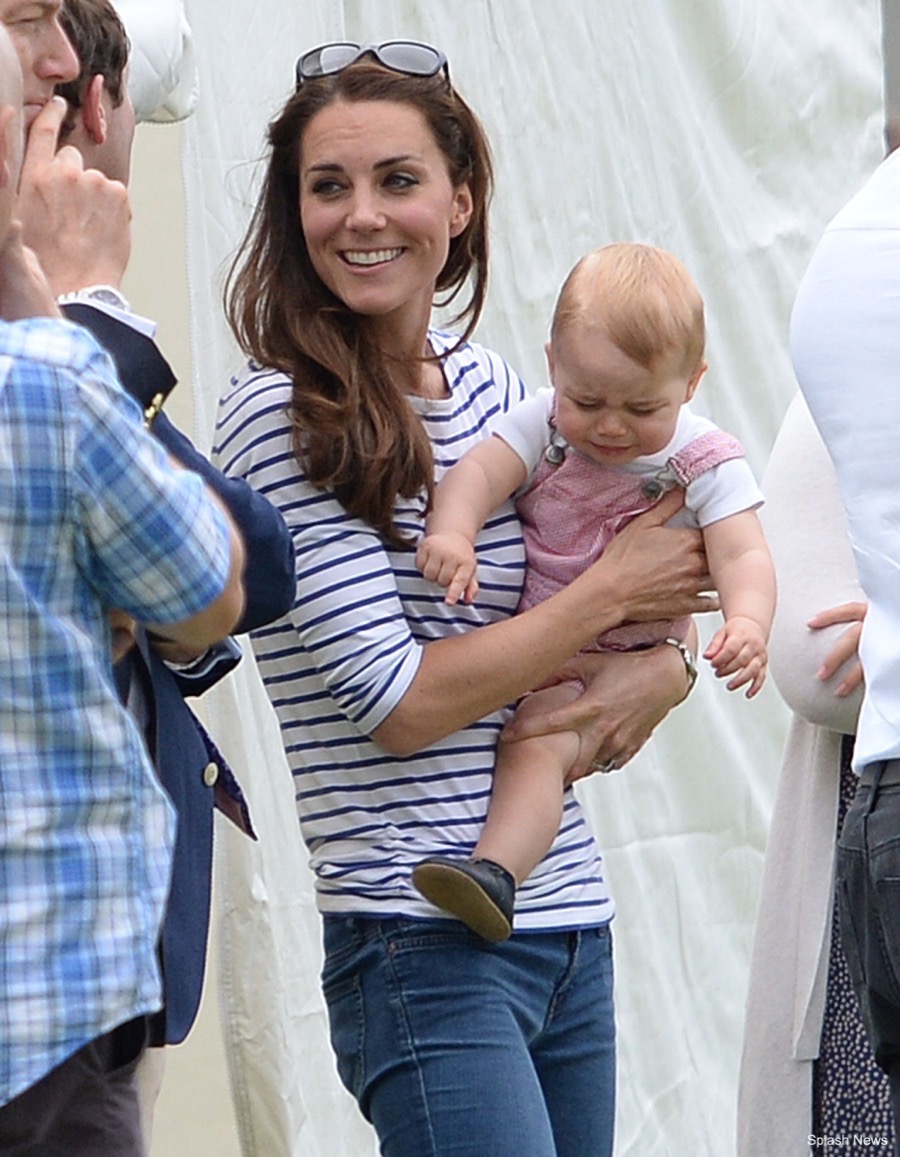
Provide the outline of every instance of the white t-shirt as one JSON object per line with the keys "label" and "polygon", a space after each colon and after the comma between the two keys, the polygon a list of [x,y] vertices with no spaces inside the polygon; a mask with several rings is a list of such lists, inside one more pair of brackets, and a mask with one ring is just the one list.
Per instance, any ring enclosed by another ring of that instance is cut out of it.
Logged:
{"label": "white t-shirt", "polygon": [[[724,518],[762,505],[763,496],[744,457],[729,460],[706,471],[688,485],[685,491],[685,506],[670,523],[701,529]],[[528,471],[528,479],[521,489],[526,490],[549,443],[548,430],[554,395],[553,390],[546,387],[516,407],[495,424],[494,433],[503,438],[522,459]],[[666,447],[654,454],[640,457],[616,469],[641,476],[654,476],[665,470],[668,460],[692,440],[718,429],[710,420],[695,414],[687,403],[681,407],[673,437]]]}
{"label": "white t-shirt", "polygon": [[900,757],[900,457],[897,438],[900,431],[900,151],[884,160],[864,187],[832,220],[816,250],[800,286],[791,318],[791,349],[799,384],[831,457],[848,518],[848,527],[860,581],[870,603],[859,646],[867,683],[857,733],[854,762],[859,771],[869,762]]}

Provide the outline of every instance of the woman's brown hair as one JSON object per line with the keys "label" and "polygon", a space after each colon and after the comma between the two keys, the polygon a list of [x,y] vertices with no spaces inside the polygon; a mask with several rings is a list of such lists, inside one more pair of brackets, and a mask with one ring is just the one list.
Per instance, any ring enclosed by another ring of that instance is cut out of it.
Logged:
{"label": "woman's brown hair", "polygon": [[444,157],[453,187],[469,184],[474,210],[465,231],[451,239],[448,257],[435,286],[443,306],[455,301],[468,283],[469,294],[452,321],[466,323],[460,343],[472,334],[485,302],[488,260],[487,211],[493,185],[489,145],[478,119],[441,74],[431,77],[412,77],[386,69],[367,56],[336,74],[303,82],[268,129],[270,153],[261,196],[225,285],[225,313],[241,348],[260,365],[279,369],[293,379],[290,417],[294,427],[293,448],[313,485],[333,491],[350,514],[360,517],[398,545],[404,541],[394,523],[395,499],[425,492],[430,506],[434,482],[433,457],[427,435],[408,401],[405,386],[416,367],[401,367],[378,347],[367,325],[324,285],[312,267],[299,219],[300,144],[310,119],[334,101],[391,101],[411,105],[424,116]]}

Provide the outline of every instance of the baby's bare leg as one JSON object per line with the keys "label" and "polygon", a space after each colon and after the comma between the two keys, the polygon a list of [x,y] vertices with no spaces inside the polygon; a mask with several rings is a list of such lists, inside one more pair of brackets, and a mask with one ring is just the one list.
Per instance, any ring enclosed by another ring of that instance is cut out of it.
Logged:
{"label": "baby's bare leg", "polygon": [[[473,856],[491,860],[507,869],[520,885],[545,855],[554,841],[562,819],[563,788],[566,775],[579,754],[580,740],[575,731],[565,731],[498,746],[491,800],[487,820]],[[564,684],[535,692],[523,699],[517,709],[517,715],[543,715],[573,701],[582,692],[576,684]]]}
{"label": "baby's bare leg", "polygon": [[[547,852],[555,838],[561,822],[564,779],[579,753],[580,737],[574,730],[499,745],[489,812],[480,841],[469,859],[436,855],[421,861],[412,872],[412,884],[424,897],[489,941],[496,942],[508,938],[513,928],[516,885],[524,880]],[[521,702],[518,711],[540,716],[577,698],[583,689],[575,684],[567,684],[534,693]]]}

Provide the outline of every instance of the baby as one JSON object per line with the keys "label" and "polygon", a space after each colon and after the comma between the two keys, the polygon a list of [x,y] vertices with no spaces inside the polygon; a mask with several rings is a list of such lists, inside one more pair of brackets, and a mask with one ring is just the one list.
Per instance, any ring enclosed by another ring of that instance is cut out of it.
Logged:
{"label": "baby", "polygon": [[[494,423],[493,432],[442,478],[415,562],[424,575],[447,589],[446,602],[472,601],[477,593],[475,538],[491,511],[514,494],[523,526],[527,565],[520,611],[552,595],[597,560],[613,536],[675,485],[685,488],[685,506],[674,521],[700,528],[725,621],[703,654],[731,691],[745,686],[748,699],[758,694],[766,676],[768,635],[776,601],[774,571],[756,512],[763,499],[737,441],[691,411],[688,405],[706,368],[704,308],[701,296],[683,265],[668,252],[640,244],[611,244],[588,255],[575,266],[560,291],[546,352],[553,389],[540,391]],[[561,822],[565,779],[581,753],[578,733],[565,731],[499,746],[489,815],[471,859],[432,857],[415,867],[413,881],[419,892],[491,941],[503,940],[511,934],[516,886],[526,878],[551,847]],[[667,642],[683,649],[691,621],[626,623],[599,638],[590,650],[633,650]],[[545,714],[576,698],[584,688],[575,681],[534,691],[519,703],[518,713]]]}

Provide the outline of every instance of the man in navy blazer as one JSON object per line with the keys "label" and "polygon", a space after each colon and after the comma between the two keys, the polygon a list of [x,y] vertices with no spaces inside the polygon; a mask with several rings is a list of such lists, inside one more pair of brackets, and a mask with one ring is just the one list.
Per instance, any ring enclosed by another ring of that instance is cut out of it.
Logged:
{"label": "man in navy blazer", "polygon": [[[214,803],[247,834],[252,834],[247,809],[233,774],[185,700],[204,692],[232,669],[238,658],[231,649],[218,648],[182,672],[163,661],[164,644],[155,644],[140,630],[134,648],[117,664],[117,679],[125,695],[143,692],[144,728],[150,755],[179,816],[173,863],[171,892],[162,935],[161,954],[165,988],[165,1006],[151,1027],[151,1045],[181,1043],[196,1017],[202,991],[210,904]],[[152,432],[178,461],[203,476],[227,507],[245,539],[245,611],[235,633],[244,633],[284,615],[293,602],[295,582],[293,544],[279,511],[248,486],[225,477],[207,461],[161,411],[149,419]],[[114,358],[123,387],[152,415],[155,399],[167,397],[176,384],[174,373],[152,340],[102,309],[103,301],[92,303],[90,288],[77,300],[62,304],[66,316],[89,329]]]}

